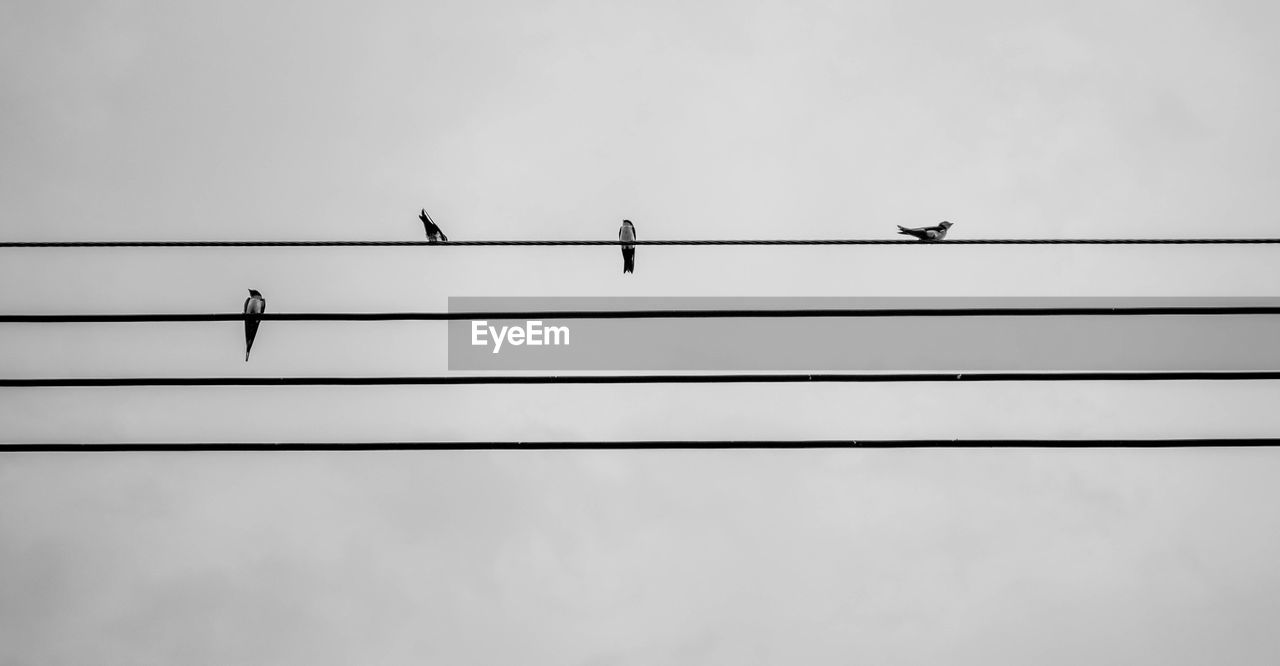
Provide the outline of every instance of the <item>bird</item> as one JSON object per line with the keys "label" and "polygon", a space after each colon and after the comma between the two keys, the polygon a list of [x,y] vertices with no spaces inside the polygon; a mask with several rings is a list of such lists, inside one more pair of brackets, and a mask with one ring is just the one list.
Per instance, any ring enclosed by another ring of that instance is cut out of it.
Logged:
{"label": "bird", "polygon": [[433,221],[423,208],[420,213],[419,218],[423,223],[428,241],[432,243],[441,242],[448,242],[448,238],[440,228]]}
{"label": "bird", "polygon": [[953,224],[948,221],[943,221],[939,225],[927,227],[915,228],[908,228],[898,225],[898,234],[909,235],[923,241],[936,241],[944,239],[949,229]]}
{"label": "bird", "polygon": [[[244,306],[244,312],[246,315],[264,313],[266,308],[266,300],[257,290],[248,289],[250,296],[246,300]],[[246,348],[245,361],[249,361],[249,355],[259,326],[260,320],[256,318],[247,318],[245,320],[245,328]]]}
{"label": "bird", "polygon": [[[635,246],[628,244],[622,244],[621,249],[624,262],[623,273],[633,273],[635,266]],[[633,223],[628,220],[624,220],[619,232],[619,241],[635,241],[637,237]]]}

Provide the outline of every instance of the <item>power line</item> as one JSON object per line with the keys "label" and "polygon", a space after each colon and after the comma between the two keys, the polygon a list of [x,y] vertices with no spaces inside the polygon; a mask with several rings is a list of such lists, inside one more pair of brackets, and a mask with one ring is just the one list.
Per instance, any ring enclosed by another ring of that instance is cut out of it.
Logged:
{"label": "power line", "polygon": [[1135,381],[1235,381],[1280,380],[1280,370],[1244,371],[1094,371],[1072,372],[826,373],[657,374],[649,375],[502,375],[363,377],[146,377],[120,378],[1,378],[0,388],[37,387],[257,386],[357,386],[380,385],[491,385],[606,384],[704,384],[727,383],[839,383],[1006,382]]}
{"label": "power line", "polygon": [[913,239],[841,239],[647,240],[626,241],[610,240],[482,240],[441,242],[419,241],[367,241],[345,240],[275,241],[16,241],[0,242],[0,248],[83,248],[280,247],[417,247],[572,246],[664,245],[706,246],[711,245],[736,246],[747,245],[766,246],[789,245],[907,245],[930,246],[959,245],[1119,245],[1232,244],[1280,244],[1280,238],[1115,238],[1043,239],[950,239],[933,242],[925,242]]}
{"label": "power line", "polygon": [[1050,448],[1057,449],[1235,447],[1280,447],[1280,438],[1175,438],[1171,439],[824,439],[798,440],[642,440],[620,441],[524,441],[480,442],[458,441],[310,442],[206,442],[172,443],[119,442],[97,443],[30,443],[0,444],[0,452],[228,451],[377,451],[400,450],[438,451],[503,450],[641,450],[848,449],[969,448]]}
{"label": "power line", "polygon": [[538,319],[763,318],[906,317],[1070,316],[1183,316],[1280,315],[1280,306],[1139,306],[1135,307],[983,307],[961,308],[828,308],[806,309],[680,309],[511,311],[449,312],[306,313],[268,313],[249,315],[242,313],[33,314],[0,315],[0,323],[173,322],[240,321],[250,318],[265,321],[444,321]]}

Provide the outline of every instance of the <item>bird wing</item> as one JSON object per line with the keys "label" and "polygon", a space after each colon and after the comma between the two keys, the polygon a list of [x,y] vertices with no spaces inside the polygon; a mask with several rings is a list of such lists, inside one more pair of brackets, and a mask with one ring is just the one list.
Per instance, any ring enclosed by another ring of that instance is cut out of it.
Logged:
{"label": "bird wing", "polygon": [[426,211],[423,208],[420,214],[420,218],[424,225],[425,230],[429,240],[435,241],[437,235],[440,241],[448,242],[448,240],[441,228],[432,220]]}

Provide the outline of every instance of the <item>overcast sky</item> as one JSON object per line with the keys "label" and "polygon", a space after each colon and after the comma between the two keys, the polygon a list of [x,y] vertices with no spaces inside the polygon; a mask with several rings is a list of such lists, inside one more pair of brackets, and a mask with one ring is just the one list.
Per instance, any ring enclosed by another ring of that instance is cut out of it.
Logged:
{"label": "overcast sky", "polygon": [[[102,2],[0,1],[0,236],[5,240],[422,239],[416,211],[425,205],[452,239],[614,239],[623,217],[635,221],[640,238],[893,238],[894,226],[953,221],[955,238],[1277,236],[1275,185],[1280,175],[1280,6],[1263,1],[1071,2],[509,2]],[[620,665],[646,663],[1276,663],[1279,456],[1270,450],[967,452],[512,453],[0,455],[0,663],[424,663]],[[442,310],[453,296],[1242,296],[1280,297],[1275,250],[1265,246],[639,247],[635,275],[622,275],[617,247],[0,250],[0,310],[7,313],[234,312],[255,287],[273,312]],[[1276,436],[1280,423],[1273,383],[1168,384],[100,389],[0,389],[0,442],[775,438]],[[6,377],[412,375],[447,371],[443,324],[264,322],[248,364],[238,322],[219,323],[0,325],[0,374]]]}

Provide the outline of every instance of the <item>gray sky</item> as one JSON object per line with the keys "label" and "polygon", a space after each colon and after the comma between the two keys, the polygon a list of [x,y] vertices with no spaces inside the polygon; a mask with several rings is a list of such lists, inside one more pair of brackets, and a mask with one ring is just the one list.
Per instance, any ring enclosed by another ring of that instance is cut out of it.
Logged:
{"label": "gray sky", "polygon": [[[0,231],[6,240],[421,239],[416,210],[425,205],[452,239],[614,238],[624,216],[643,238],[892,238],[893,226],[953,221],[957,237],[1273,236],[1280,157],[1280,49],[1272,35],[1280,10],[1268,2],[706,2],[156,3],[150,2],[0,2]],[[1273,451],[605,453],[0,455],[0,662],[11,663],[642,663],[1274,663],[1278,548]],[[982,247],[638,248],[637,274],[622,276],[617,248],[0,250],[0,312],[236,312],[251,286],[264,292],[271,312],[444,310],[449,296],[1280,296],[1273,248],[1259,247]],[[1280,431],[1272,384],[321,388],[291,389],[5,389],[0,399],[2,441],[59,441],[1266,436]],[[265,322],[246,365],[239,324],[0,326],[0,375],[39,376],[430,374],[446,370],[443,325]]]}

